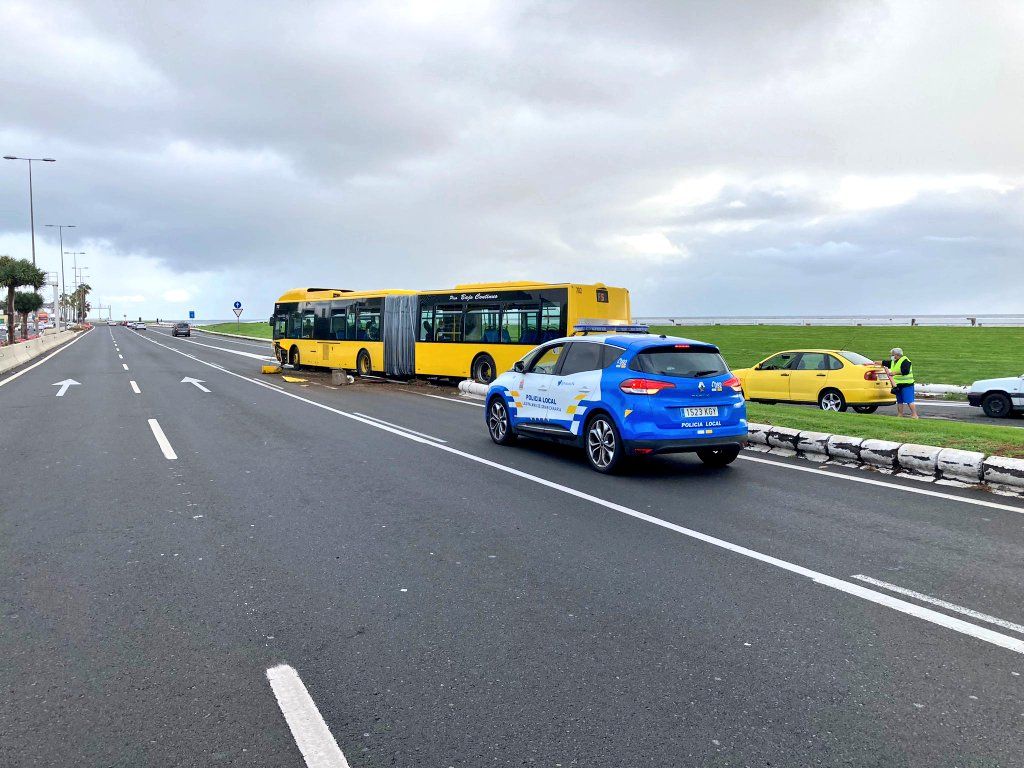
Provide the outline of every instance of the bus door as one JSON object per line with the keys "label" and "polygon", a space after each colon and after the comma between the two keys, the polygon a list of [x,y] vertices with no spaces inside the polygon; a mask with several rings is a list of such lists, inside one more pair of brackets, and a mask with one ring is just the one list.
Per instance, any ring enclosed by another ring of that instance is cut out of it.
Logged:
{"label": "bus door", "polygon": [[410,294],[385,295],[384,302],[383,334],[385,371],[388,376],[406,377],[415,375],[415,346],[419,316],[418,297]]}

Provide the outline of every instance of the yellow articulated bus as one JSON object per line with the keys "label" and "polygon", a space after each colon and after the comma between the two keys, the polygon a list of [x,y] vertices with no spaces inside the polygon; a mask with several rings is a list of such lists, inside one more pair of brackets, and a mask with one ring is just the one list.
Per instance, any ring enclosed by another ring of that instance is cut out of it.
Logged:
{"label": "yellow articulated bus", "polygon": [[426,376],[474,378],[487,384],[540,342],[567,335],[580,320],[630,321],[629,290],[597,284],[506,282],[458,285],[450,289],[415,292],[404,290],[353,291],[342,289],[304,288],[288,291],[278,299],[272,320],[275,355],[285,364],[352,369],[360,375],[379,373],[393,377]]}

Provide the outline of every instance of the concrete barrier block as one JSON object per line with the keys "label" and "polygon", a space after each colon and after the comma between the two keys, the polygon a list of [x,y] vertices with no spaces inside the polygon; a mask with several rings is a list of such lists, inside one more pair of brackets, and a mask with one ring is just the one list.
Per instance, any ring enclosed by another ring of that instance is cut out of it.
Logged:
{"label": "concrete barrier block", "polygon": [[874,439],[866,439],[861,443],[860,452],[860,458],[861,462],[877,467],[891,470],[897,467],[899,443],[890,441]]}
{"label": "concrete barrier block", "polygon": [[983,475],[985,455],[981,452],[967,451],[949,448],[941,449],[937,459],[937,470],[940,477],[947,480],[954,480],[972,483],[977,483],[981,481]]}
{"label": "concrete barrier block", "polygon": [[489,387],[487,385],[468,379],[459,382],[458,389],[464,394],[479,397],[486,397]]}
{"label": "concrete barrier block", "polygon": [[772,426],[768,433],[767,439],[770,446],[789,450],[796,451],[798,439],[800,434],[799,430],[789,428]]}
{"label": "concrete barrier block", "polygon": [[937,459],[942,450],[938,447],[918,444],[902,444],[897,451],[897,460],[900,469],[911,474],[928,477],[937,477]]}
{"label": "concrete barrier block", "polygon": [[1024,492],[1024,459],[990,456],[983,461],[983,482],[996,486],[1005,487],[1020,492]]}
{"label": "concrete barrier block", "polygon": [[768,434],[772,426],[756,423],[748,423],[748,440],[751,444],[768,446]]}
{"label": "concrete barrier block", "polygon": [[811,431],[801,431],[798,436],[796,446],[798,452],[815,458],[828,459],[828,454],[827,443],[831,435],[827,433]]}
{"label": "concrete barrier block", "polygon": [[834,460],[855,463],[861,463],[861,448],[864,438],[839,435],[831,435],[827,442],[827,451],[830,458]]}

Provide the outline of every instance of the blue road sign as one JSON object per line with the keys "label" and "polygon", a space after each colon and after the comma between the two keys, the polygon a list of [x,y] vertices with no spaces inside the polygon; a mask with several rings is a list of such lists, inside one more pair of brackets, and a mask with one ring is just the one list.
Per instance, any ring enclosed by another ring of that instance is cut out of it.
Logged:
{"label": "blue road sign", "polygon": [[242,305],[240,301],[235,301],[233,305],[234,310],[235,309],[241,309]]}
{"label": "blue road sign", "polygon": [[195,311],[190,310],[189,313],[189,319],[194,319],[195,317]]}

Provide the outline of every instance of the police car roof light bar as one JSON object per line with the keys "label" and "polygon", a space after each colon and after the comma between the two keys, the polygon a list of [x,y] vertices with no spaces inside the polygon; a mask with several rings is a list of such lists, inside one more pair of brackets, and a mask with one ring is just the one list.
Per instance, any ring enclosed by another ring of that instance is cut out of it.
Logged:
{"label": "police car roof light bar", "polygon": [[649,331],[649,326],[643,324],[583,322],[579,322],[574,327],[574,335],[577,334],[585,335],[589,333],[628,333],[647,334]]}

